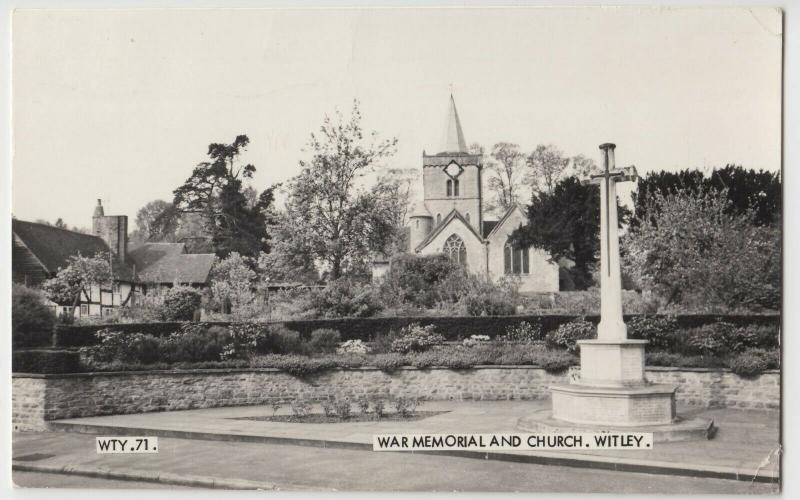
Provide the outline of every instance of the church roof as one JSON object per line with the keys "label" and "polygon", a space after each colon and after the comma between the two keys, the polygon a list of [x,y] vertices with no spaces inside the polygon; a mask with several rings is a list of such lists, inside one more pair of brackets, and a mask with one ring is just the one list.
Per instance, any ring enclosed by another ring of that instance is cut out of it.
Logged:
{"label": "church roof", "polygon": [[460,154],[458,153],[467,154],[468,150],[452,93],[450,99],[450,104],[448,112],[442,147],[439,153]]}
{"label": "church roof", "polygon": [[449,225],[452,220],[457,219],[464,223],[479,241],[483,242],[485,240],[476,231],[472,224],[466,220],[462,214],[457,209],[453,209],[427,236],[414,250],[418,252],[424,248]]}
{"label": "church roof", "polygon": [[500,221],[488,221],[484,220],[482,226],[482,236],[487,239],[489,235],[497,225]]}
{"label": "church roof", "polygon": [[410,217],[432,217],[432,215],[422,201],[419,201],[414,204],[412,208]]}
{"label": "church roof", "polygon": [[487,232],[484,226],[484,237],[488,239],[495,232],[506,222],[515,211],[519,210],[523,215],[523,216],[527,216],[525,210],[520,204],[515,204],[508,208],[501,218],[497,221],[493,221],[492,227]]}

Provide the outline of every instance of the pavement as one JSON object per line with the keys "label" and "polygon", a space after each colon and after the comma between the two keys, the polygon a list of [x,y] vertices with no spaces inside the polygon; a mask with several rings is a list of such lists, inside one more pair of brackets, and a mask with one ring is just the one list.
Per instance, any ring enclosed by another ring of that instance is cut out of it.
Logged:
{"label": "pavement", "polygon": [[[289,445],[159,438],[159,454],[98,455],[94,451],[94,436],[76,433],[49,432],[15,434],[14,457],[38,453],[51,456],[34,461],[16,462],[12,478],[17,485],[27,487],[120,488],[128,481],[131,489],[144,484],[159,485],[166,488],[242,488],[281,491],[407,491],[426,492],[463,491],[488,492],[650,493],[688,494],[693,493],[761,494],[778,493],[778,483],[768,483],[637,473],[508,462],[457,457],[375,452],[330,448],[313,448]],[[59,472],[60,467],[67,467],[67,474]],[[18,469],[23,462],[28,470]]]}
{"label": "pavement", "polygon": [[[170,456],[164,448],[156,455],[95,455],[93,441],[71,433],[111,436],[118,435],[156,436],[197,446],[204,442],[221,450],[242,449],[246,445],[262,451],[279,447],[282,454],[296,453],[314,460],[322,456],[322,450],[309,451],[308,447],[325,448],[338,453],[352,453],[371,464],[384,460],[435,461],[469,460],[485,466],[491,461],[506,467],[565,467],[654,475],[693,477],[767,483],[776,488],[779,475],[779,412],[772,410],[744,410],[679,408],[679,413],[687,417],[698,416],[714,419],[718,430],[711,440],[657,443],[649,450],[536,451],[480,452],[439,452],[422,454],[371,452],[372,434],[407,433],[515,433],[518,419],[528,413],[547,407],[548,401],[426,402],[421,409],[445,412],[417,421],[377,421],[324,424],[305,424],[248,420],[247,417],[273,415],[273,408],[265,406],[236,407],[69,419],[51,422],[53,433],[17,433],[14,444],[15,471],[49,467],[51,472],[78,467],[86,469],[70,472],[90,476],[97,467],[95,477],[116,478],[113,474],[131,467],[134,462],[143,476],[149,471],[149,479],[173,485],[256,489],[303,489],[327,486],[323,484],[310,484],[300,476],[281,478],[280,482],[260,481],[234,469],[228,475],[208,480],[207,472],[197,472],[199,466],[206,463],[199,458],[189,461],[190,468],[175,471],[172,463],[150,470],[139,465],[164,462]],[[227,452],[215,451],[208,456],[209,464],[219,463],[221,455],[228,462]],[[55,456],[26,462],[17,459],[35,453]],[[78,438],[76,451],[72,454],[63,443]],[[289,414],[288,408],[277,413]],[[90,440],[91,450],[85,448]]]}

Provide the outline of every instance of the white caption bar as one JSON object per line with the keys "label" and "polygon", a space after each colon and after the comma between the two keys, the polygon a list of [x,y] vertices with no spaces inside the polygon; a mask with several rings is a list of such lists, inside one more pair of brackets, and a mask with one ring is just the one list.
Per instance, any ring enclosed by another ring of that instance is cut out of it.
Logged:
{"label": "white caption bar", "polygon": [[607,449],[613,450],[632,449],[653,449],[653,433],[616,433],[602,432],[604,433],[512,434],[383,434],[373,436],[373,451],[414,451],[435,450],[528,451],[532,450]]}
{"label": "white caption bar", "polygon": [[98,454],[141,453],[158,453],[158,441],[157,437],[122,436],[120,437],[96,437],[96,450]]}

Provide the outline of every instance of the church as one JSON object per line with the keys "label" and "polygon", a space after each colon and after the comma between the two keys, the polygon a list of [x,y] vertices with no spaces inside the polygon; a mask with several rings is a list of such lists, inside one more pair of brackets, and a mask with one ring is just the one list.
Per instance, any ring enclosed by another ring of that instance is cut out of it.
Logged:
{"label": "church", "polygon": [[[551,261],[548,253],[543,250],[530,247],[520,248],[510,244],[509,237],[517,228],[527,223],[527,214],[523,207],[516,205],[510,208],[497,220],[485,220],[484,215],[481,156],[469,153],[453,96],[451,94],[443,143],[439,152],[428,156],[423,150],[423,200],[415,205],[409,218],[409,252],[422,255],[442,253],[465,266],[471,272],[496,281],[508,276],[518,280],[520,292],[553,292],[559,290],[559,265]],[[375,269],[381,274],[389,263],[384,261],[376,264],[383,264],[383,270]]]}

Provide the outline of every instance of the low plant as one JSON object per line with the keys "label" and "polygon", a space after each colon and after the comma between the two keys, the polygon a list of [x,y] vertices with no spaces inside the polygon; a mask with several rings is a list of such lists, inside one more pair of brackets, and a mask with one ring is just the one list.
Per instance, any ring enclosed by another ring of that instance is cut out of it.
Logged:
{"label": "low plant", "polygon": [[406,418],[410,417],[413,413],[411,409],[411,400],[408,398],[400,396],[395,401],[395,407],[396,411],[402,418]]}
{"label": "low plant", "polygon": [[279,401],[275,402],[273,402],[271,406],[272,408],[273,413],[273,417],[275,416],[278,411],[282,408],[282,403]]}
{"label": "low plant", "polygon": [[384,372],[391,373],[404,365],[406,360],[403,356],[397,353],[389,353],[387,354],[380,354],[375,356],[373,360],[375,367]]}
{"label": "low plant", "polygon": [[749,349],[728,359],[727,365],[734,374],[749,378],[758,376],[768,369],[779,368],[779,354],[777,350],[770,351],[763,349]]}
{"label": "low plant", "polygon": [[341,340],[341,335],[338,330],[324,328],[311,331],[310,339],[308,343],[308,350],[312,353],[334,353],[337,349],[337,347]]}
{"label": "low plant", "polygon": [[498,341],[503,342],[532,343],[543,339],[542,327],[539,322],[532,324],[526,321],[524,321],[518,324],[507,328],[505,334],[497,338]]}
{"label": "low plant", "polygon": [[596,337],[596,327],[593,323],[589,322],[584,319],[577,319],[561,325],[556,330],[547,334],[545,338],[548,347],[555,349],[564,349],[570,353],[576,353],[579,351],[578,340],[590,339]]}
{"label": "low plant", "polygon": [[336,353],[341,354],[366,354],[370,352],[369,348],[363,341],[359,339],[345,341],[336,348]]}
{"label": "low plant", "polygon": [[297,418],[301,418],[305,417],[310,414],[311,408],[311,404],[307,401],[303,399],[295,399],[291,404],[291,409],[293,416]]}
{"label": "low plant", "polygon": [[416,322],[401,329],[398,336],[392,343],[392,351],[401,353],[416,352],[421,352],[444,342],[444,337],[435,332],[435,326],[431,325],[421,326]]}
{"label": "low plant", "polygon": [[649,342],[648,347],[656,350],[671,348],[676,342],[676,335],[679,330],[677,319],[673,316],[635,316],[626,322],[628,335],[631,338],[647,340]]}
{"label": "low plant", "polygon": [[368,398],[364,397],[360,397],[357,402],[357,405],[360,411],[361,415],[368,415],[369,413],[370,402]]}
{"label": "low plant", "polygon": [[341,420],[346,420],[350,418],[352,409],[351,403],[350,399],[345,397],[334,400],[334,409],[337,417]]}
{"label": "low plant", "polygon": [[488,342],[491,340],[489,336],[485,335],[471,335],[471,336],[463,340],[462,345],[469,348],[474,347],[483,343]]}
{"label": "low plant", "polygon": [[374,413],[377,419],[379,420],[384,417],[385,413],[385,403],[384,399],[380,398],[376,398],[372,404]]}
{"label": "low plant", "polygon": [[325,398],[321,403],[321,407],[325,416],[328,417],[333,417],[336,413],[333,401],[329,398]]}
{"label": "low plant", "polygon": [[563,372],[572,366],[576,364],[577,360],[575,356],[567,352],[561,351],[555,351],[549,350],[543,355],[538,363],[539,366],[549,373],[559,373]]}

